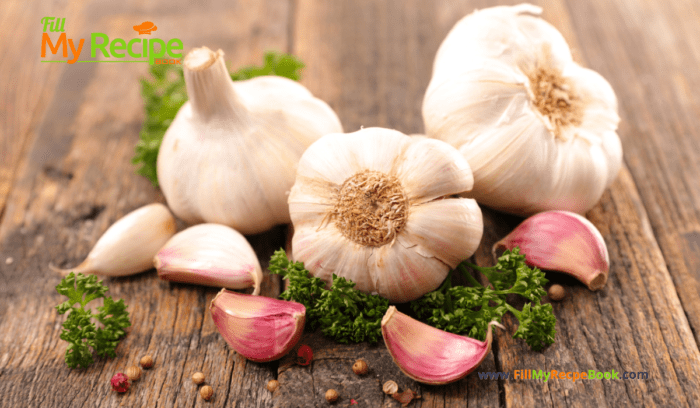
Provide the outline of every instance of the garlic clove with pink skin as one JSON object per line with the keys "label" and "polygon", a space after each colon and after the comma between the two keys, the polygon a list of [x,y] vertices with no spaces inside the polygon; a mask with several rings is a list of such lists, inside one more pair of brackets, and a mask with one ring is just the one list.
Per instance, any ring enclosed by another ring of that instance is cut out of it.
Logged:
{"label": "garlic clove with pink skin", "polygon": [[276,360],[287,354],[299,341],[303,332],[305,321],[305,307],[300,303],[259,296],[246,295],[224,289],[211,301],[210,308],[213,320],[219,332],[234,350],[248,359],[257,362],[266,362]]}
{"label": "garlic clove with pink skin", "polygon": [[263,275],[257,256],[251,246],[243,235],[229,227],[217,224],[199,224],[184,230],[174,235],[161,249],[153,259],[153,263],[158,272],[159,277],[164,280],[233,289],[244,289],[254,286],[254,296],[259,293]]}
{"label": "garlic clove with pink skin", "polygon": [[583,283],[591,290],[599,290],[606,284],[609,271],[609,257],[606,245],[602,236],[595,226],[587,219],[575,213],[564,211],[547,211],[531,216],[519,225],[509,234],[494,245],[493,251],[501,249],[512,249],[517,246],[526,257],[527,264],[546,270],[558,271],[571,275]]}
{"label": "garlic clove with pink skin", "polygon": [[485,342],[447,332],[430,326],[397,311],[394,306],[390,306],[383,318],[381,324],[384,341],[394,361],[404,374],[418,382],[434,385],[451,383],[462,379],[478,367],[489,353],[492,341],[492,335],[491,324],[503,327],[497,322],[490,322]]}
{"label": "garlic clove with pink skin", "polygon": [[176,232],[175,219],[167,207],[159,203],[153,203],[134,210],[118,220],[105,231],[83,262],[75,268],[59,269],[50,264],[49,268],[65,276],[71,272],[107,276],[123,276],[132,275],[153,268],[152,259],[158,251]]}

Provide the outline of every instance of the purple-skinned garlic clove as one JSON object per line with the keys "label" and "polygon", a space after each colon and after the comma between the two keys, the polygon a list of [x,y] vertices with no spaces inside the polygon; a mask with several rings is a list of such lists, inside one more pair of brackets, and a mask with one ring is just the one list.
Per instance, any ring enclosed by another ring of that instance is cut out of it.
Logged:
{"label": "purple-skinned garlic clove", "polygon": [[404,374],[418,382],[435,385],[451,383],[462,379],[478,367],[483,361],[490,350],[492,339],[491,325],[502,326],[496,322],[490,322],[485,342],[447,332],[430,326],[397,311],[394,306],[390,306],[383,318],[381,324],[382,332],[385,343],[394,361]]}
{"label": "purple-skinned garlic clove", "polygon": [[521,253],[525,255],[527,264],[546,270],[558,271],[571,275],[583,283],[591,290],[599,290],[606,284],[609,271],[609,256],[605,242],[601,234],[589,220],[575,213],[564,211],[547,211],[529,217],[519,225],[508,235],[494,245],[493,251],[519,247]]}
{"label": "purple-skinned garlic clove", "polygon": [[166,243],[153,260],[154,265],[161,279],[178,282],[235,289],[244,289],[254,286],[254,295],[258,295],[263,277],[262,270],[257,257],[253,249],[242,234],[227,226],[216,224],[199,224],[184,230],[176,234]]}
{"label": "purple-skinned garlic clove", "polygon": [[276,360],[287,354],[299,341],[303,332],[305,321],[305,307],[300,303],[259,296],[246,295],[224,289],[211,301],[210,308],[213,320],[219,332],[233,349],[248,359],[257,362],[266,362]]}

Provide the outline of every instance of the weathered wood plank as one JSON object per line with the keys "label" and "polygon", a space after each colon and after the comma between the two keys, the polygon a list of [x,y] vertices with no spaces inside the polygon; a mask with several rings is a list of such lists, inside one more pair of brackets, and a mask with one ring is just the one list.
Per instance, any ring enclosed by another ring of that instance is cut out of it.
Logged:
{"label": "weathered wood plank", "polygon": [[[207,306],[218,290],[161,282],[153,272],[107,281],[111,296],[124,299],[129,306],[133,326],[117,350],[117,359],[100,359],[86,370],[69,370],[63,361],[66,343],[58,339],[63,319],[52,307],[61,301],[54,288],[60,278],[47,269],[49,262],[62,266],[75,265],[85,256],[105,229],[122,215],[144,204],[164,199],[145,179],[135,174],[130,162],[143,117],[138,78],[147,73],[146,64],[75,64],[62,70],[46,115],[27,154],[26,165],[18,176],[0,230],[1,272],[0,321],[0,388],[4,406],[25,406],[27,400],[42,407],[117,406],[265,406],[269,400],[256,387],[275,375],[276,365],[249,364],[228,347],[213,325]],[[287,50],[288,2],[214,2],[205,9],[192,8],[188,2],[171,2],[118,4],[99,0],[91,3],[85,12],[86,25],[78,35],[85,37],[95,30],[121,39],[133,36],[132,26],[157,15],[158,38],[182,38],[186,50],[202,45],[223,49],[234,66],[259,63],[266,49]],[[116,371],[123,371],[145,354],[151,354],[157,362],[125,396],[112,392],[108,381]],[[284,245],[284,226],[249,239],[261,260],[268,260],[273,250]],[[190,378],[196,371],[203,371],[216,391],[212,401],[204,404]],[[267,277],[263,290],[269,297],[279,293],[278,282]],[[14,262],[6,266],[5,257],[12,257]],[[41,17],[31,13],[32,22]]]}
{"label": "weathered wood plank", "polygon": [[700,62],[700,49],[697,16],[700,11],[697,2],[683,1],[668,3],[657,2],[603,1],[584,2],[568,1],[568,7],[577,18],[572,23],[585,46],[582,53],[591,67],[597,70],[609,80],[616,91],[620,102],[621,125],[620,130],[626,161],[650,219],[651,227],[658,241],[696,339],[700,343],[700,254],[694,246],[693,237],[700,232],[700,152],[700,124],[697,119],[700,108],[700,99],[694,90],[700,86],[700,74],[696,68]]}
{"label": "weathered wood plank", "polygon": [[0,81],[2,88],[0,95],[0,220],[4,211],[6,202],[22,162],[26,157],[29,144],[35,136],[36,127],[56,89],[56,85],[64,67],[53,64],[42,64],[39,59],[43,26],[39,21],[43,16],[66,17],[68,26],[79,31],[83,25],[84,1],[65,2],[6,1],[0,4],[0,22],[8,34],[0,38]]}

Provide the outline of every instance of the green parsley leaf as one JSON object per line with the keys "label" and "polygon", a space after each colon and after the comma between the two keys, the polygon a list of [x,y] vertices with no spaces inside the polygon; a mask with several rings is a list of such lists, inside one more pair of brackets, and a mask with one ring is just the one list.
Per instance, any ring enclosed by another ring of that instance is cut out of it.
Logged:
{"label": "green parsley leaf", "polygon": [[[158,153],[164,134],[174,119],[177,113],[187,100],[187,96],[182,67],[175,65],[164,64],[149,66],[150,78],[141,80],[141,93],[144,100],[145,118],[140,134],[140,139],[135,148],[135,154],[131,162],[138,166],[137,173],[147,177],[154,186],[158,186],[156,163]],[[300,71],[305,65],[295,57],[291,55],[272,52],[267,52],[264,57],[264,64],[260,66],[247,66],[231,74],[232,80],[243,80],[266,75],[275,75],[284,77],[294,80],[300,80]]]}
{"label": "green parsley leaf", "polygon": [[[418,318],[435,327],[454,333],[466,333],[469,337],[485,340],[489,321],[500,321],[509,310],[521,323],[513,338],[522,338],[532,349],[537,351],[554,342],[556,319],[551,304],[541,305],[541,298],[547,294],[543,287],[548,282],[543,272],[536,268],[529,268],[525,262],[525,255],[520,253],[518,247],[510,251],[505,251],[494,267],[481,267],[463,261],[457,269],[465,275],[471,286],[451,286],[452,271],[441,287],[412,302],[411,307]],[[520,312],[507,302],[508,294],[516,294],[524,297],[530,301]],[[490,286],[484,287],[468,272],[467,267],[477,270],[488,279]]]}
{"label": "green parsley leaf", "polygon": [[376,343],[382,338],[381,329],[381,320],[388,308],[388,300],[376,295],[370,295],[354,289],[355,284],[347,279],[333,275],[331,288],[325,289],[325,282],[318,278],[312,277],[301,262],[290,262],[284,250],[280,249],[274,253],[271,259],[269,269],[272,273],[281,275],[284,279],[288,279],[287,289],[279,296],[283,299],[296,301],[306,306],[307,326],[309,330],[319,329],[327,336],[341,343],[358,342],[366,341],[372,343]]}
{"label": "green parsley leaf", "polygon": [[[95,275],[76,274],[72,272],[55,287],[58,293],[69,298],[55,307],[60,315],[70,312],[64,323],[60,338],[69,343],[66,352],[65,361],[69,368],[87,367],[94,362],[91,349],[101,356],[117,357],[115,351],[121,337],[125,335],[124,329],[130,326],[129,315],[123,300],[116,302],[110,297],[105,295],[108,289]],[[98,314],[85,307],[89,302],[99,298],[104,298],[103,306],[97,307]],[[92,322],[93,318],[103,325],[99,328]]]}

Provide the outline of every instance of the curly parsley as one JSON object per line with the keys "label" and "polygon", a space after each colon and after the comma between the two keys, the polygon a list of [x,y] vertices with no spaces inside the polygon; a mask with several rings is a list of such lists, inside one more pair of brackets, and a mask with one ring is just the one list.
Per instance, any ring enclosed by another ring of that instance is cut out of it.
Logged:
{"label": "curly parsley", "polygon": [[[179,110],[187,100],[187,95],[182,68],[176,65],[151,65],[149,69],[151,77],[147,79],[141,79],[141,92],[144,100],[145,110],[145,119],[140,134],[140,139],[135,148],[135,154],[131,162],[138,166],[137,173],[147,177],[154,186],[158,186],[156,163],[159,149],[164,135]],[[244,67],[231,74],[232,80],[244,80],[259,76],[270,75],[282,76],[294,80],[300,80],[300,71],[305,65],[295,57],[291,55],[272,52],[266,52],[263,66],[250,66]]]}
{"label": "curly parsley", "polygon": [[320,328],[323,334],[340,343],[363,342],[377,343],[382,337],[381,330],[381,320],[389,305],[388,300],[376,295],[370,295],[354,289],[354,283],[334,274],[330,288],[326,289],[325,284],[321,279],[310,276],[309,271],[305,269],[302,262],[290,262],[284,251],[280,249],[272,256],[269,268],[272,273],[278,274],[289,281],[287,289],[279,296],[283,299],[296,301],[306,306],[307,320],[307,326],[311,331]]}
{"label": "curly parsley", "polygon": [[[60,315],[70,312],[64,323],[60,338],[69,343],[66,352],[65,361],[69,368],[87,367],[93,363],[92,349],[97,355],[102,356],[116,357],[116,348],[120,340],[125,334],[124,329],[130,326],[129,315],[123,300],[115,301],[110,297],[105,295],[108,289],[95,275],[86,276],[80,273],[76,275],[72,271],[55,287],[58,293],[69,298],[55,307]],[[97,313],[93,313],[86,305],[97,298],[104,298],[104,304],[96,308]],[[100,323],[101,327],[96,326],[93,319]]]}
{"label": "curly parsley", "polygon": [[[523,339],[532,349],[537,351],[554,342],[556,332],[555,328],[556,320],[551,304],[541,304],[541,298],[547,294],[543,287],[548,281],[538,268],[529,268],[525,263],[525,256],[519,252],[519,248],[504,252],[494,267],[481,267],[464,261],[456,269],[463,273],[472,286],[451,286],[452,271],[440,288],[411,303],[411,308],[420,319],[435,327],[454,333],[466,333],[470,337],[485,340],[488,323],[493,320],[500,321],[503,315],[509,311],[519,320],[519,326],[513,337]],[[506,297],[510,294],[517,294],[531,301],[520,311],[506,302]],[[467,266],[480,272],[487,278],[491,285],[484,287],[467,271]]]}

